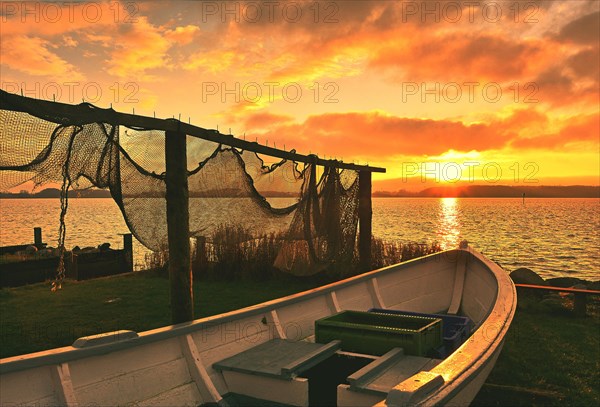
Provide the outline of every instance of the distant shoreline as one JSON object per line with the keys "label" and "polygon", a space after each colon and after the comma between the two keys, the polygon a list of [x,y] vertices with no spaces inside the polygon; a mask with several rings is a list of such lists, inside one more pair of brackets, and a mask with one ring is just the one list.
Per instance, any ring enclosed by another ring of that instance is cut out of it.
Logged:
{"label": "distant shoreline", "polygon": [[374,191],[372,197],[400,197],[433,198],[451,197],[464,198],[570,198],[600,198],[600,186],[583,186],[579,185],[567,186],[514,186],[492,185],[475,185],[471,186],[444,186],[428,188],[418,192],[414,192],[403,190],[394,192],[382,191]]}
{"label": "distant shoreline", "polygon": [[[380,198],[441,198],[446,197],[471,198],[527,198],[600,198],[600,186],[584,186],[580,185],[566,186],[513,186],[491,185],[474,185],[461,187],[451,186],[444,186],[428,188],[418,192],[404,190],[394,191],[374,191],[371,197]],[[21,192],[17,193],[0,193],[0,199],[25,199],[60,198],[60,190],[55,188],[48,188],[36,193]],[[104,190],[88,189],[90,190],[70,190],[67,198],[111,198],[110,191]],[[293,198],[297,196],[273,191],[264,192],[264,197]],[[223,194],[226,191],[218,191],[213,195],[220,198],[234,198],[239,196]],[[199,198],[211,195],[206,193],[202,195],[191,193],[189,198]],[[162,196],[148,196],[148,198],[162,198]]]}

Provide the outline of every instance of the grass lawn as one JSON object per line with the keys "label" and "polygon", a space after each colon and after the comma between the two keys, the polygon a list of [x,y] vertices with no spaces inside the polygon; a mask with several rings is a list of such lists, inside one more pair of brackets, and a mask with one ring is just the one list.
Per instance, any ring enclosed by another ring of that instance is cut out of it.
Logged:
{"label": "grass lawn", "polygon": [[[591,315],[585,318],[574,318],[568,308],[568,299],[558,299],[543,302],[520,296],[518,309],[506,339],[503,351],[488,380],[474,402],[475,406],[563,405],[576,406],[600,405],[600,313],[597,301],[589,310]],[[0,357],[5,357],[68,345],[78,337],[121,329],[130,329],[139,332],[170,324],[169,281],[154,272],[137,272],[128,275],[78,282],[68,281],[59,292],[52,293],[47,283],[0,290]],[[288,278],[261,282],[247,281],[222,282],[216,281],[199,281],[194,284],[195,314],[197,318],[241,308],[315,287],[321,283]]]}
{"label": "grass lawn", "polygon": [[[169,294],[169,280],[151,271],[77,282],[68,280],[58,292],[51,292],[48,284],[43,283],[15,288],[0,289],[0,358],[70,345],[79,337],[122,329],[127,329],[140,332],[170,324],[171,316]],[[313,282],[282,278],[263,282],[249,281],[224,282],[220,281],[198,281],[194,283],[194,295],[195,317],[199,318],[241,308],[309,289],[320,284]]]}
{"label": "grass lawn", "polygon": [[569,300],[554,296],[549,300],[540,301],[520,295],[518,308],[508,333],[503,350],[489,378],[474,402],[473,406],[600,406],[600,316],[598,302],[588,305],[588,318],[575,318],[571,313]]}

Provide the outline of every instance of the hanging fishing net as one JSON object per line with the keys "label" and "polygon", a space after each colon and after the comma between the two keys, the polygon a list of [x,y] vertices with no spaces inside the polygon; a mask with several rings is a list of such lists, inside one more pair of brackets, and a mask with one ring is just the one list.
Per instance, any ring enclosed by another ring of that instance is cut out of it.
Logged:
{"label": "hanging fishing net", "polygon": [[[283,160],[274,162],[273,158],[188,135],[186,139],[189,197],[190,237],[200,238],[215,248],[231,230],[236,230],[235,245],[248,245],[268,235],[275,244],[273,265],[279,269],[297,275],[315,274],[333,264],[351,263],[354,254],[358,217],[358,175],[356,171]],[[0,191],[6,191],[28,182],[38,185],[61,184],[63,206],[59,246],[64,250],[64,214],[67,209],[67,193],[69,189],[99,188],[109,190],[133,235],[145,246],[153,251],[164,250],[167,246],[165,161],[165,132],[152,128],[152,120],[139,119],[139,125],[134,128],[121,125],[114,111],[84,104],[73,106],[30,99],[0,91]]]}

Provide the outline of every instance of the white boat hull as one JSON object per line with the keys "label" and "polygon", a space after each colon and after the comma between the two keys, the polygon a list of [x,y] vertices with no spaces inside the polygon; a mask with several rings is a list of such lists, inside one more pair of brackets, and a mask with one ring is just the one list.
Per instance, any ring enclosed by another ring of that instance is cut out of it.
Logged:
{"label": "white boat hull", "polygon": [[[475,323],[474,333],[460,348],[425,374],[432,379],[430,392],[406,381],[392,388],[387,395],[375,397],[357,392],[342,384],[337,388],[338,404],[347,405],[466,405],[473,399],[490,372],[501,350],[503,341],[515,311],[516,297],[514,286],[506,273],[479,253],[472,250],[456,250],[436,254],[371,272],[309,291],[251,307],[174,326],[165,327],[137,335],[123,332],[79,342],[76,348],[72,346],[8,358],[0,360],[0,404],[6,405],[194,405],[220,402],[224,395],[235,392],[292,405],[308,405],[309,380],[300,376],[285,381],[259,376],[252,377],[215,370],[212,364],[273,340],[310,341],[314,334],[314,321],[343,310],[367,310],[371,308],[383,308],[430,313],[444,312],[455,306]],[[105,342],[94,346],[93,340]]]}

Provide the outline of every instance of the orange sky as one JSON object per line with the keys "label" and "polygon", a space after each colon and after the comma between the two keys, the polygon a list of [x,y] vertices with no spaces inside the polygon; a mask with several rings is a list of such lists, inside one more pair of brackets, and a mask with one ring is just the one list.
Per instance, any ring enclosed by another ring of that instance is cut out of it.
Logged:
{"label": "orange sky", "polygon": [[78,104],[82,99],[104,107],[160,117],[178,117],[204,128],[215,128],[251,140],[323,156],[387,167],[387,174],[376,174],[374,190],[420,189],[442,181],[478,183],[539,184],[600,184],[599,75],[600,2],[595,0],[535,1],[349,1],[193,2],[121,2],[44,3],[1,2],[1,89],[34,97]]}

